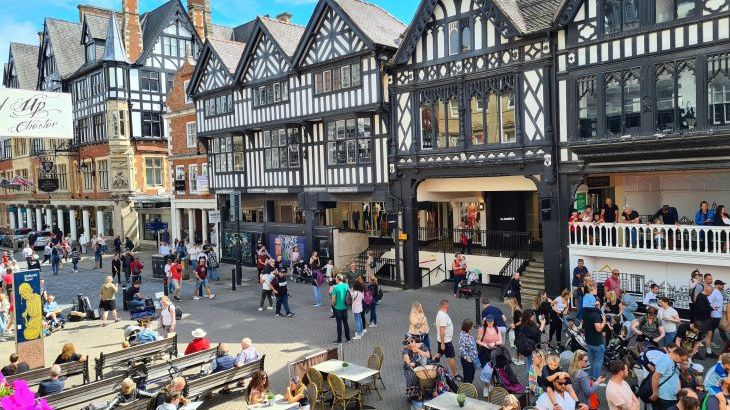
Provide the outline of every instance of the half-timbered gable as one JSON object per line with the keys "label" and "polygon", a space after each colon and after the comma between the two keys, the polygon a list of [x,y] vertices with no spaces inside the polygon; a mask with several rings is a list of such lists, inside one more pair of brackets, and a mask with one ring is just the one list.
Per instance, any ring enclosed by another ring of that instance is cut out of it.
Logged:
{"label": "half-timbered gable", "polygon": [[9,44],[9,52],[8,61],[3,80],[3,85],[8,88],[13,88],[30,90],[35,89],[38,78],[38,73],[37,60],[39,52],[39,46],[12,42]]}
{"label": "half-timbered gable", "polygon": [[84,49],[80,42],[82,33],[80,24],[46,17],[43,32],[43,40],[38,61],[39,73],[38,89],[52,91],[60,91],[64,82],[84,64]]}
{"label": "half-timbered gable", "polygon": [[293,41],[295,48],[304,28],[288,23],[284,23],[264,17],[260,17],[248,43],[242,62],[243,66],[243,80],[249,84],[258,83],[288,75],[291,67],[291,59],[293,52],[292,46],[288,45],[287,50],[284,49],[286,42]]}

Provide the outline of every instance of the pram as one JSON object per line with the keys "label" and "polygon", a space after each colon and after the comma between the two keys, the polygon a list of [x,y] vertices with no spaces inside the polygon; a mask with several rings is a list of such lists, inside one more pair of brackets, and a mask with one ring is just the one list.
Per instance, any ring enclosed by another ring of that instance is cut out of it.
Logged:
{"label": "pram", "polygon": [[577,326],[573,321],[568,321],[566,330],[568,335],[568,339],[565,343],[565,350],[575,351],[579,349],[588,352],[588,346],[585,340],[584,334],[582,329]]}
{"label": "pram", "polygon": [[480,284],[479,279],[481,272],[477,269],[471,269],[467,271],[466,278],[462,280],[458,285],[458,290],[457,294],[459,298],[464,298],[468,299],[473,296],[478,298],[481,294],[481,290],[477,288]]}
{"label": "pram", "polygon": [[610,339],[605,351],[603,365],[607,367],[611,361],[616,360],[620,360],[624,361],[628,359],[629,355],[628,344],[628,339],[620,337],[615,337]]}
{"label": "pram", "polygon": [[508,349],[502,346],[499,346],[492,350],[490,363],[493,369],[491,382],[493,386],[497,386],[502,387],[510,393],[510,394],[519,395],[525,394],[526,390],[525,386],[520,383],[518,378],[512,368],[512,360]]}
{"label": "pram", "polygon": [[311,268],[307,265],[303,263],[299,262],[300,263],[295,264],[293,270],[292,277],[295,283],[307,283],[311,282],[311,277],[312,273]]}

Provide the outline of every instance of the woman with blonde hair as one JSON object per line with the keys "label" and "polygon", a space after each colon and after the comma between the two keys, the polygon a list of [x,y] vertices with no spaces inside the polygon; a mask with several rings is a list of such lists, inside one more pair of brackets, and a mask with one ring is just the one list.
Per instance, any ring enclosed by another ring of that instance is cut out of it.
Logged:
{"label": "woman with blonde hair", "polygon": [[[574,354],[572,362],[569,371],[574,390],[578,398],[578,402],[589,404],[590,402],[590,396],[597,392],[599,385],[605,382],[605,378],[602,374],[597,380],[592,381],[584,370],[590,364],[587,352],[578,349]],[[589,410],[597,410],[592,408]]]}
{"label": "woman with blonde hair", "polygon": [[521,408],[520,403],[516,396],[511,394],[508,394],[504,399],[502,407],[502,410],[520,410]]}
{"label": "woman with blonde hair", "polygon": [[562,291],[560,296],[556,297],[551,303],[550,320],[549,319],[550,329],[548,339],[548,343],[550,343],[555,335],[558,346],[560,346],[562,342],[562,333],[565,315],[567,314],[569,307],[571,291],[567,288]]}
{"label": "woman with blonde hair", "polygon": [[130,403],[143,398],[151,398],[156,396],[156,394],[139,389],[131,378],[124,378],[121,383],[120,393],[116,397],[115,399],[110,402],[106,408],[108,410],[119,407],[124,407],[123,405]]}
{"label": "woman with blonde hair", "polygon": [[614,315],[614,316],[619,315],[623,315],[623,304],[619,298],[615,290],[610,290],[606,295],[606,299],[603,307],[604,313]]}
{"label": "woman with blonde hair", "polygon": [[539,385],[538,380],[541,377],[546,361],[545,355],[543,351],[538,349],[533,352],[532,357],[532,363],[528,371],[528,389],[531,394],[536,398],[543,394],[543,388]]}
{"label": "woman with blonde hair", "polygon": [[74,344],[70,342],[63,344],[61,353],[59,354],[53,364],[62,364],[72,362],[82,362],[86,361],[86,356],[76,353]]}
{"label": "woman with blonde hair", "polygon": [[371,275],[375,275],[376,262],[374,256],[374,254],[372,250],[368,250],[367,255],[367,257],[365,267],[365,271],[367,276],[370,277]]}
{"label": "woman with blonde hair", "polygon": [[160,315],[160,333],[163,338],[167,338],[170,334],[175,333],[176,324],[176,310],[175,305],[171,304],[170,299],[166,296],[162,296],[160,299],[161,308]]}
{"label": "woman with blonde hair", "polygon": [[417,342],[422,343],[426,347],[427,351],[430,351],[429,332],[429,325],[423,310],[422,304],[417,301],[412,304],[412,306],[409,317],[409,328],[408,333],[412,335]]}

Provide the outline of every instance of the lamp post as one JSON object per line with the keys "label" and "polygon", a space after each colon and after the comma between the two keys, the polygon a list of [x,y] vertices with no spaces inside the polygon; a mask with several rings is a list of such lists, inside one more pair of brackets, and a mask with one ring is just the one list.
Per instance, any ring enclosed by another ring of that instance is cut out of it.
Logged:
{"label": "lamp post", "polygon": [[241,242],[240,219],[240,192],[235,195],[235,202],[236,224],[236,258],[235,279],[236,283],[240,286],[242,281],[242,267]]}

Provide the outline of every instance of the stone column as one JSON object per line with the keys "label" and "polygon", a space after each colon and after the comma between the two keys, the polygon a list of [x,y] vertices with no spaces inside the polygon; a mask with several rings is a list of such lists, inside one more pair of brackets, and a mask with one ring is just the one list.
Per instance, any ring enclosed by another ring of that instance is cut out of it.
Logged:
{"label": "stone column", "polygon": [[[52,213],[53,213],[51,208],[46,208],[45,211],[45,222],[48,227],[52,227]],[[60,225],[58,228],[61,229]]]}
{"label": "stone column", "polygon": [[8,212],[9,218],[10,229],[15,230],[16,228],[17,219],[16,218],[16,211],[10,211]]}
{"label": "stone column", "polygon": [[174,208],[172,212],[173,224],[173,240],[176,238],[180,240],[185,239],[181,237],[182,228],[183,208]]}
{"label": "stone column", "polygon": [[91,240],[90,223],[90,219],[89,221],[90,214],[88,210],[83,208],[82,213],[82,220],[84,232],[83,232],[86,236],[89,241]]}
{"label": "stone column", "polygon": [[194,243],[194,225],[195,209],[191,208],[189,209],[188,210],[188,238],[190,242],[190,243]]}
{"label": "stone column", "polygon": [[99,209],[97,209],[96,214],[96,219],[97,235],[105,235],[104,226],[104,219],[103,210]]}
{"label": "stone column", "polygon": [[65,231],[64,216],[64,211],[61,209],[57,209],[57,225],[59,230],[63,231],[64,235],[68,234],[69,233]]}
{"label": "stone column", "polygon": [[201,212],[201,220],[202,239],[205,244],[205,241],[209,239],[208,224],[208,214],[206,209],[202,209]]}
{"label": "stone column", "polygon": [[32,229],[34,229],[33,218],[33,210],[30,208],[26,207],[25,210],[26,218],[27,228]]}
{"label": "stone column", "polygon": [[36,229],[37,231],[41,231],[42,229],[42,211],[40,208],[36,208],[35,210],[36,222]]}
{"label": "stone column", "polygon": [[69,209],[69,213],[70,233],[71,238],[74,242],[78,240],[77,230],[76,219],[76,210],[74,209]]}

